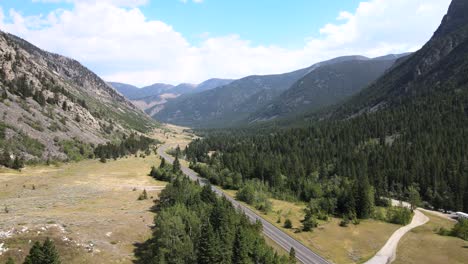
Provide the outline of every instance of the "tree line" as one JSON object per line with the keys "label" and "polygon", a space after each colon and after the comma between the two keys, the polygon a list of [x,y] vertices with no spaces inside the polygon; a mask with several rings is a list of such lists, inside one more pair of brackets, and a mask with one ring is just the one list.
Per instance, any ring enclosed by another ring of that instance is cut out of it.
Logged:
{"label": "tree line", "polygon": [[135,133],[133,133],[128,136],[124,136],[122,140],[118,143],[109,142],[105,144],[101,144],[97,146],[94,150],[94,156],[102,160],[104,163],[106,159],[117,159],[117,158],[132,154],[135,154],[139,151],[148,151],[151,145],[158,143],[159,142],[155,140],[142,135],[138,135]]}

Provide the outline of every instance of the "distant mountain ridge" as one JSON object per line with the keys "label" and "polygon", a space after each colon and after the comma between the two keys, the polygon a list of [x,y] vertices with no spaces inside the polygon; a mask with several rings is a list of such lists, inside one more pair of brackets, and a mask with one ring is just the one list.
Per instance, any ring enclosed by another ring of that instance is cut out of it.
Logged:
{"label": "distant mountain ridge", "polygon": [[[166,103],[164,108],[156,112],[147,112],[157,120],[186,126],[199,127],[213,127],[232,126],[260,120],[266,120],[276,117],[279,113],[269,113],[269,109],[275,110],[283,107],[274,106],[275,99],[278,105],[283,100],[288,98],[283,97],[295,83],[320,69],[324,70],[335,65],[345,65],[349,62],[348,68],[353,68],[353,63],[359,65],[365,62],[372,61],[368,67],[357,67],[356,71],[347,75],[348,80],[360,69],[362,74],[365,75],[365,71],[369,71],[368,77],[359,82],[346,92],[341,93],[340,96],[335,96],[324,102],[328,104],[335,103],[340,100],[358,90],[377,78],[386,70],[391,67],[399,55],[390,55],[374,60],[361,56],[345,56],[317,63],[309,67],[288,73],[282,74],[259,76],[250,76],[234,81],[229,84],[208,91],[195,94],[182,96]],[[339,79],[328,76],[328,82]],[[295,108],[285,112],[294,112]],[[329,85],[332,90],[336,88]],[[340,82],[349,81],[345,79]]]}
{"label": "distant mountain ridge", "polygon": [[153,114],[164,108],[164,104],[173,99],[185,94],[192,94],[205,91],[228,84],[233,81],[228,79],[219,79],[213,78],[198,84],[182,83],[176,86],[168,84],[158,83],[140,88],[129,84],[114,82],[107,82],[116,90],[130,100],[138,107],[142,110]]}
{"label": "distant mountain ridge", "polygon": [[335,63],[321,66],[312,71],[293,84],[292,87],[284,92],[269,104],[259,110],[249,117],[249,122],[253,122],[296,115],[309,111],[317,110],[323,107],[336,104],[359,91],[374,81],[392,67],[397,60],[408,54],[395,55],[389,55],[371,59],[364,57],[358,57],[354,60],[340,61],[335,61]]}
{"label": "distant mountain ridge", "polygon": [[126,97],[127,99],[132,100],[138,99],[150,96],[157,95],[161,94],[170,89],[174,87],[173,85],[158,83],[148,86],[140,88],[129,84],[114,82],[108,82],[109,86],[110,85],[120,93]]}

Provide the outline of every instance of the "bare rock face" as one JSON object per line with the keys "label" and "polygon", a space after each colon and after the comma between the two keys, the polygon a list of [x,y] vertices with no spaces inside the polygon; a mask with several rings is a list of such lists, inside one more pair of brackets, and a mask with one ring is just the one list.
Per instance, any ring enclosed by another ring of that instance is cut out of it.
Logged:
{"label": "bare rock face", "polygon": [[135,130],[144,131],[151,128],[154,124],[148,116],[138,109],[96,75],[76,61],[59,55],[46,52],[15,36],[0,32],[0,91],[1,95],[0,112],[0,149],[10,151],[27,159],[45,159],[49,158],[66,159],[64,145],[71,142],[75,145],[83,144],[94,145],[104,143],[112,139],[116,139]]}
{"label": "bare rock face", "polygon": [[436,32],[434,36],[435,37],[443,36],[461,28],[462,27],[468,24],[468,1],[464,0],[453,0],[449,8],[447,15],[443,19],[442,24]]}

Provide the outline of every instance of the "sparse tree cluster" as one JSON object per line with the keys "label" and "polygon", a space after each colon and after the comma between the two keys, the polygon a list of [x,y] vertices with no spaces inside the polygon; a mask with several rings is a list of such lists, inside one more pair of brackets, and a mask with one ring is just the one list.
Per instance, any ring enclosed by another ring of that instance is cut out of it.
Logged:
{"label": "sparse tree cluster", "polygon": [[156,141],[150,138],[141,135],[131,134],[129,137],[125,138],[118,144],[113,143],[109,142],[104,145],[99,145],[95,148],[94,153],[95,157],[96,157],[103,161],[107,159],[112,159],[110,158],[116,159],[128,155],[135,154],[139,151],[145,151],[149,149],[152,144],[156,143]]}
{"label": "sparse tree cluster", "polygon": [[35,242],[29,252],[29,253],[24,262],[24,264],[59,264],[61,263],[59,255],[56,249],[53,241],[48,238],[42,244],[37,241]]}

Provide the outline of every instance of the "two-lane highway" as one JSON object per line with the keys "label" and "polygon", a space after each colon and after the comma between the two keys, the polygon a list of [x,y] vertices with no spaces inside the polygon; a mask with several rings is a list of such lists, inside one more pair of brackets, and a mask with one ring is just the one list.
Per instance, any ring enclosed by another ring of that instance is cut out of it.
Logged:
{"label": "two-lane highway", "polygon": [[[237,208],[241,210],[254,222],[260,220],[263,226],[263,233],[287,251],[294,247],[296,253],[296,258],[304,264],[329,264],[329,262],[317,254],[312,251],[301,243],[290,236],[275,226],[264,219],[253,211],[232,198],[224,194],[220,189],[213,186],[212,190],[220,196],[223,196],[227,199]],[[181,166],[184,174],[194,181],[198,181],[201,185],[205,185],[205,181],[203,178],[199,177],[197,173],[187,167]],[[166,154],[166,150],[174,146],[166,144],[158,148],[157,153],[171,164],[175,159]]]}

